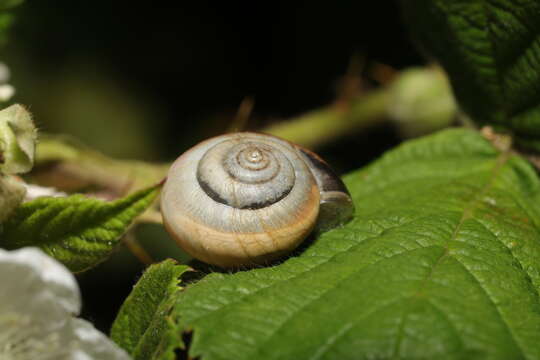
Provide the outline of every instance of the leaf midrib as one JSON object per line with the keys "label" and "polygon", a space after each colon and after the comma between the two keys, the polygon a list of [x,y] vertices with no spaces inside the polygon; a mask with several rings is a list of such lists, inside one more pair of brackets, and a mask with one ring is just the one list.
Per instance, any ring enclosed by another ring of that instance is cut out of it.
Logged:
{"label": "leaf midrib", "polygon": [[[55,213],[44,221],[45,227],[50,224],[56,219],[64,215],[64,213],[71,213],[79,211],[81,206],[85,206],[87,210],[97,210],[96,206],[101,207],[100,211],[108,218],[104,223],[102,218],[97,218],[91,222],[85,223],[77,227],[70,227],[69,230],[61,234],[58,237],[44,236],[43,231],[38,235],[40,240],[46,240],[39,243],[40,246],[52,246],[58,243],[64,243],[73,238],[81,239],[85,241],[100,244],[106,243],[111,240],[100,240],[96,241],[92,239],[88,239],[84,234],[86,231],[97,228],[99,225],[104,224],[100,228],[110,233],[117,230],[111,229],[106,225],[112,220],[120,220],[124,225],[126,221],[118,219],[118,215],[121,214],[132,206],[136,206],[137,202],[143,200],[147,195],[138,199],[132,203],[127,203],[119,205],[114,202],[103,204],[93,199],[91,204],[87,199],[82,198],[70,204],[68,203],[66,207],[60,211]],[[40,218],[43,214],[50,210],[51,204],[46,203],[43,207],[31,214],[32,217]],[[68,251],[73,251],[73,247],[62,247]],[[24,219],[21,223],[29,221],[30,216]],[[77,249],[76,252],[85,252],[85,249]],[[34,240],[28,240],[24,243],[34,243]],[[88,250],[87,252],[93,253],[94,250]],[[111,209],[116,210],[110,213]]]}
{"label": "leaf midrib", "polygon": [[[433,266],[424,280],[423,280],[411,301],[415,302],[422,298],[422,293],[438,267],[449,256],[449,245],[451,241],[455,241],[465,221],[471,218],[474,211],[481,202],[481,200],[485,195],[493,186],[497,176],[508,161],[510,157],[510,152],[503,152],[498,157],[491,175],[487,181],[482,187],[480,192],[473,196],[468,206],[464,208],[463,213],[451,237],[444,243],[444,251]],[[453,259],[474,279],[478,286],[484,293],[493,306],[501,321],[510,335],[513,342],[523,355],[525,354],[521,345],[517,340],[516,336],[498,308],[487,290],[483,287],[481,283],[457,258]],[[407,319],[409,315],[409,311],[405,311],[399,325],[396,343],[392,357],[395,358],[399,355],[404,336],[404,330]],[[414,307],[410,306],[406,308],[411,309]]]}

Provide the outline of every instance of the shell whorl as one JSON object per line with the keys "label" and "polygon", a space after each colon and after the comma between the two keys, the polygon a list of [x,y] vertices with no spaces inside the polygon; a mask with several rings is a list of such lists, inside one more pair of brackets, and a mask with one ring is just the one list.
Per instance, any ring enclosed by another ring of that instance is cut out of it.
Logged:
{"label": "shell whorl", "polygon": [[202,189],[215,201],[239,209],[260,209],[276,203],[288,195],[295,184],[296,177],[294,168],[282,149],[259,141],[249,141],[238,143],[238,139],[218,143],[207,151],[199,162],[197,170],[197,180]]}
{"label": "shell whorl", "polygon": [[201,260],[224,267],[260,263],[279,257],[295,248],[313,229],[317,220],[321,196],[316,181],[305,160],[295,147],[286,141],[270,136],[253,133],[237,133],[212,138],[192,148],[179,157],[171,167],[162,192],[161,208],[165,226],[184,250]]}

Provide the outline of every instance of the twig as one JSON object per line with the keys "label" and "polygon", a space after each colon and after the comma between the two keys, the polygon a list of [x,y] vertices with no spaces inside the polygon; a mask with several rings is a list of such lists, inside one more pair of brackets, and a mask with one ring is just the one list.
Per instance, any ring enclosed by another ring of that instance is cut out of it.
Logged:
{"label": "twig", "polygon": [[263,132],[281,137],[308,148],[314,148],[338,138],[343,135],[359,131],[377,124],[384,122],[387,108],[390,96],[387,87],[364,94],[358,95],[347,102],[339,102],[327,107],[316,110],[291,120],[271,125],[261,131]]}

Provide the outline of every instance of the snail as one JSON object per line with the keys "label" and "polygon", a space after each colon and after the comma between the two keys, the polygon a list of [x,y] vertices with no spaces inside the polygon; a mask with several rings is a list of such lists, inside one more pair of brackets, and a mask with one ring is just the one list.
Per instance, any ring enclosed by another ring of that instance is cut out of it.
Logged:
{"label": "snail", "polygon": [[172,164],[163,188],[161,198],[161,210],[165,227],[170,234],[187,253],[199,260],[226,268],[264,264],[291,252],[316,228],[321,231],[343,224],[352,217],[354,210],[351,198],[343,182],[320,157],[308,150],[277,137],[258,133],[242,132],[218,136],[204,141],[184,153]]}

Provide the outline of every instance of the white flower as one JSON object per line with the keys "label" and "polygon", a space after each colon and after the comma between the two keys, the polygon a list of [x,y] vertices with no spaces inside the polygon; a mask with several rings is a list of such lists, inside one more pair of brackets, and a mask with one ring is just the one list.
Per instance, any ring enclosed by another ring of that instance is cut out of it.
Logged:
{"label": "white flower", "polygon": [[74,276],[62,265],[36,248],[26,248],[12,251],[0,250],[0,359],[7,360],[127,360],[131,358],[121,349],[88,322],[72,316],[79,314],[81,307],[80,293]]}
{"label": "white flower", "polygon": [[33,184],[23,183],[23,185],[26,189],[26,195],[24,200],[25,202],[29,201],[34,200],[41,197],[64,197],[68,196],[67,193],[59,191],[57,189],[50,187],[45,187]]}

